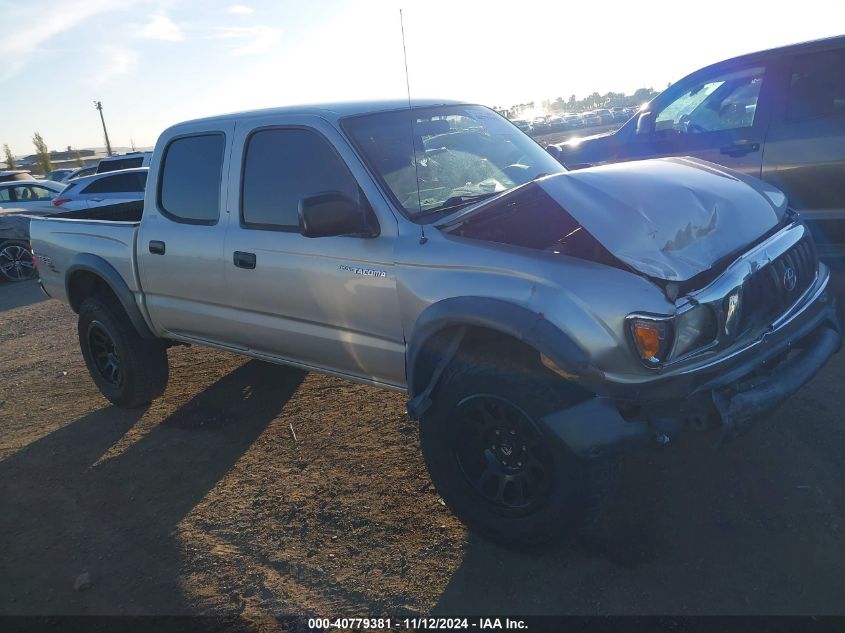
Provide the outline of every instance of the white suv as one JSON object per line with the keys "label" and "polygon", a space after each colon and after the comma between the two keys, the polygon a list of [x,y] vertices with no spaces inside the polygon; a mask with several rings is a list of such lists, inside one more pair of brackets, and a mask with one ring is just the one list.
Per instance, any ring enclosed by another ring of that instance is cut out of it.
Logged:
{"label": "white suv", "polygon": [[71,211],[135,201],[143,200],[148,170],[147,166],[142,168],[128,169],[78,178],[71,181],[52,202],[54,206]]}

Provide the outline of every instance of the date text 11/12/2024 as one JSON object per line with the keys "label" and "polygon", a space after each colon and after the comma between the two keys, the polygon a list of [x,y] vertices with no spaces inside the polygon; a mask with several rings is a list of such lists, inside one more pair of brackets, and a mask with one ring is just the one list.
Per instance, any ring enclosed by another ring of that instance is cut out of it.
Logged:
{"label": "date text 11/12/2024", "polygon": [[395,626],[413,630],[523,630],[528,628],[524,620],[507,618],[430,618],[421,617],[417,618],[308,618],[308,628],[314,630],[348,629],[363,630],[392,630]]}

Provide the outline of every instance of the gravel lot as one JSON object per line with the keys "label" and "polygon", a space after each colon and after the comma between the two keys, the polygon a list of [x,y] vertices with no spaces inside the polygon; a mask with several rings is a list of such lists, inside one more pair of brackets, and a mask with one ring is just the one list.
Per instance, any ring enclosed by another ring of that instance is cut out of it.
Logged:
{"label": "gravel lot", "polygon": [[845,614],[845,431],[843,427],[845,354],[838,355],[816,379],[749,435],[718,449],[710,435],[696,435],[662,450],[626,458],[622,485],[610,500],[600,538],[567,542],[543,552],[512,553],[468,536],[432,490],[419,453],[415,424],[406,419],[403,396],[195,347],[170,349],[171,378],[167,393],[145,410],[123,411],[107,406],[88,377],[77,346],[74,316],[68,307],[47,299],[31,284],[0,284],[0,589],[0,614],[237,614],[256,623],[287,612],[325,616],[393,616],[412,613],[537,614]]}

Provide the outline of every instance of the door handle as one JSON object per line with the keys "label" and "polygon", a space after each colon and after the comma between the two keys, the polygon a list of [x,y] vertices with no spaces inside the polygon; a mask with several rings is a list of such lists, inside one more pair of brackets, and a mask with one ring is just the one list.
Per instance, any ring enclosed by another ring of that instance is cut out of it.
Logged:
{"label": "door handle", "polygon": [[233,262],[236,267],[247,269],[255,269],[256,265],[256,257],[255,253],[238,251],[234,251],[233,256]]}
{"label": "door handle", "polygon": [[101,198],[91,198],[91,201],[96,202],[101,202],[105,199]]}
{"label": "door handle", "polygon": [[759,151],[760,147],[760,142],[739,141],[733,144],[720,148],[720,154],[736,157],[741,156],[754,152]]}
{"label": "door handle", "polygon": [[166,247],[165,242],[156,240],[149,241],[148,249],[151,254],[156,254],[161,255],[165,254]]}

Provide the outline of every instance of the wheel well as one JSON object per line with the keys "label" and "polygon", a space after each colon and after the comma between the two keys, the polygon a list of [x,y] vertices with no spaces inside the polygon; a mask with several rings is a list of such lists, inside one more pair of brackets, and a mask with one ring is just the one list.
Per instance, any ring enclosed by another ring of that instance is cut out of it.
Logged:
{"label": "wheel well", "polygon": [[115,293],[103,278],[92,272],[83,270],[73,273],[68,283],[68,301],[74,311],[78,313],[82,303],[86,299],[92,297],[98,297],[113,305],[121,306]]}
{"label": "wheel well", "polygon": [[460,329],[464,328],[464,335],[455,354],[455,358],[471,358],[483,355],[494,355],[497,359],[509,365],[522,368],[529,372],[550,373],[542,361],[540,352],[517,338],[494,329],[477,326],[468,327],[462,326],[450,326],[439,331],[430,337],[418,355],[413,373],[412,393],[417,394],[424,390],[430,381],[435,368],[443,353],[447,352],[450,342]]}

